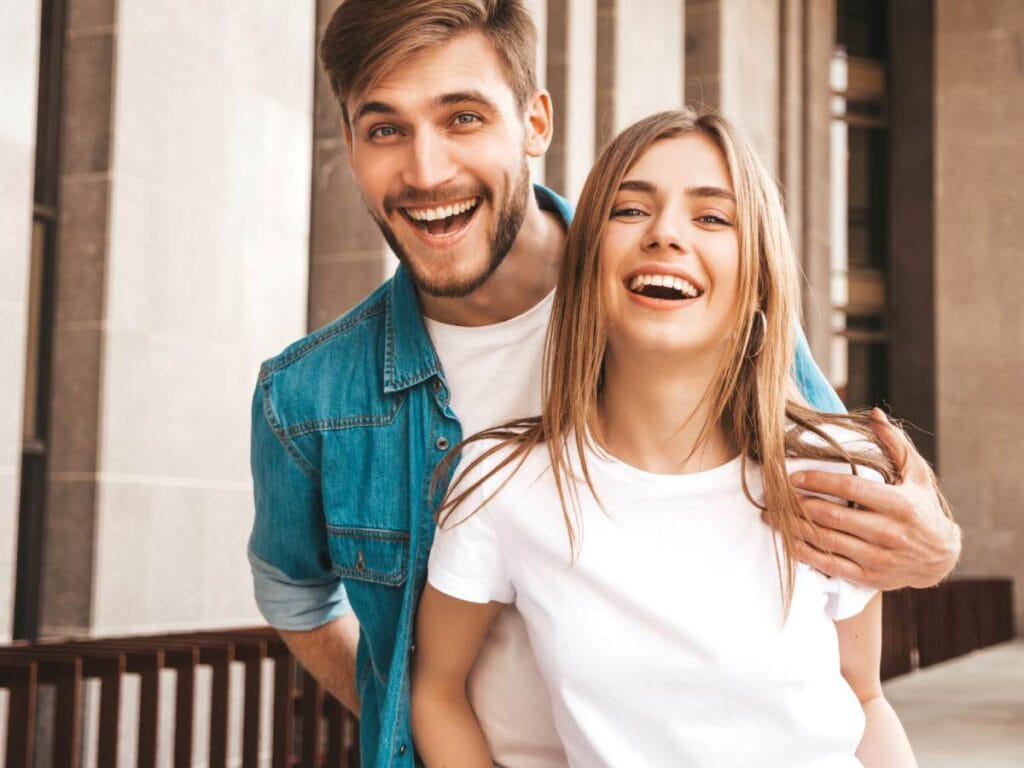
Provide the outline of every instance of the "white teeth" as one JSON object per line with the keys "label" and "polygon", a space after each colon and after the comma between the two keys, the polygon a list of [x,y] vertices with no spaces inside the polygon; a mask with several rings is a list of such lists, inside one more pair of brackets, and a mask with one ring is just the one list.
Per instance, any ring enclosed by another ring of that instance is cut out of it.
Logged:
{"label": "white teeth", "polygon": [[701,293],[692,283],[678,276],[657,274],[640,274],[633,277],[629,283],[629,289],[635,292],[646,286],[668,287],[678,291],[688,298],[697,298]]}
{"label": "white teeth", "polygon": [[404,209],[408,216],[414,220],[419,221],[432,221],[446,218],[463,213],[470,210],[475,207],[477,203],[476,199],[472,199],[448,206],[425,209],[407,208]]}

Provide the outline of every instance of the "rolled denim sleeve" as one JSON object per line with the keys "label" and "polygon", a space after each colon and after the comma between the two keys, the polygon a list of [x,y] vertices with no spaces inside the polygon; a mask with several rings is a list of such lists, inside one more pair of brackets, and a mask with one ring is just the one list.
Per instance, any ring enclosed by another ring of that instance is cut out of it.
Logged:
{"label": "rolled denim sleeve", "polygon": [[846,413],[846,408],[812,357],[809,346],[802,328],[798,327],[797,342],[793,373],[794,377],[801,392],[810,405],[820,411],[836,413]]}
{"label": "rolled denim sleeve", "polygon": [[268,419],[271,411],[265,400],[262,386],[257,384],[252,404],[251,465],[254,487],[255,517],[248,545],[248,556],[253,576],[256,602],[261,614],[275,628],[289,630],[311,630],[351,611],[343,583],[333,571],[328,551],[326,528],[318,480],[313,469],[288,439],[275,433]]}

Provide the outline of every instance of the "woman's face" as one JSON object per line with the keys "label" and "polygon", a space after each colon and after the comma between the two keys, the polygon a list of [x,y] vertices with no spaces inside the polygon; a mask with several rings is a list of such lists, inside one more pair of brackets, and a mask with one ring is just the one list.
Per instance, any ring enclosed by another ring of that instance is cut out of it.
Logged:
{"label": "woman's face", "polygon": [[616,195],[600,246],[600,268],[602,297],[608,323],[608,352],[609,356],[658,354],[658,362],[674,360],[688,366],[707,365],[711,371],[717,365],[737,306],[739,257],[735,195],[725,158],[712,140],[697,133],[656,141],[626,173]]}

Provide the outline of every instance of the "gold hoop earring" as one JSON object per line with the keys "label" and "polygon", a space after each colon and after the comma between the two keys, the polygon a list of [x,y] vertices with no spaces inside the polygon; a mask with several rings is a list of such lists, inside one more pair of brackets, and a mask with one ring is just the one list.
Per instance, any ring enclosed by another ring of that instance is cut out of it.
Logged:
{"label": "gold hoop earring", "polygon": [[[751,360],[755,359],[762,353],[767,333],[767,320],[766,315],[763,310],[759,308],[753,314],[754,318],[760,318],[760,333],[757,339],[757,344],[756,349],[748,352],[745,357]],[[753,341],[756,331],[752,326],[748,342],[748,348]]]}

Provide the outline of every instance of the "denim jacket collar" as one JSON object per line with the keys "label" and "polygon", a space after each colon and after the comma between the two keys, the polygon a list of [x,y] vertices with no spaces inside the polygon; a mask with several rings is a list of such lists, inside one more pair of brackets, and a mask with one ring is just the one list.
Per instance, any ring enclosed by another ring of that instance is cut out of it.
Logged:
{"label": "denim jacket collar", "polygon": [[391,393],[406,389],[440,373],[440,364],[423,322],[415,287],[404,266],[399,265],[391,282],[387,299],[385,315],[386,329],[386,342],[384,362],[384,392]]}
{"label": "denim jacket collar", "polygon": [[[406,389],[441,373],[441,366],[424,325],[415,286],[404,266],[399,266],[391,283],[386,305],[386,344],[384,362],[384,392],[392,393]],[[556,212],[567,226],[572,217],[572,208],[568,202],[544,186],[535,184],[534,190],[540,209]]]}

